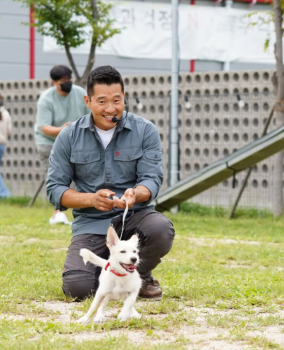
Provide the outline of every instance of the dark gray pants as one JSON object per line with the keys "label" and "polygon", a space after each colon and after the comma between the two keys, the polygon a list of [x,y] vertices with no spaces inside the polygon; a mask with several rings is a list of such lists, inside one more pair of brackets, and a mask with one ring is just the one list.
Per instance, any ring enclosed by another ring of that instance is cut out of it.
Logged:
{"label": "dark gray pants", "polygon": [[[172,222],[167,217],[160,213],[153,210],[144,210],[135,213],[131,212],[125,222],[125,226],[122,240],[127,240],[134,234],[138,234],[139,238],[140,260],[138,271],[142,278],[150,275],[152,270],[161,262],[161,258],[169,252],[172,246],[175,233]],[[107,260],[109,256],[109,251],[106,245],[106,236],[93,234],[81,234],[72,238],[71,244],[69,247],[64,265],[63,280],[63,290],[65,295],[80,300],[95,293],[98,287],[98,281],[101,270],[102,269],[92,264],[85,265],[82,258],[79,254],[81,248],[87,248],[97,255]],[[113,218],[112,224],[120,237],[122,222],[122,216]]]}

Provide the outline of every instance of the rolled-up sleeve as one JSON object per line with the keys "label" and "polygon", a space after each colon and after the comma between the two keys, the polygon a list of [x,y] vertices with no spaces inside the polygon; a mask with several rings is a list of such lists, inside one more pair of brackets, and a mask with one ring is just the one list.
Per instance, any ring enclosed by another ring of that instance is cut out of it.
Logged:
{"label": "rolled-up sleeve", "polygon": [[139,160],[137,166],[137,183],[135,187],[139,185],[142,185],[149,189],[151,193],[150,199],[146,202],[142,203],[142,205],[146,205],[156,198],[163,181],[163,171],[162,154],[162,150],[161,143],[158,131],[152,123],[148,123],[146,127],[144,132],[143,149],[143,155]]}
{"label": "rolled-up sleeve", "polygon": [[38,127],[46,126],[50,126],[53,125],[53,113],[51,108],[46,105],[42,103],[38,103],[37,108],[37,110],[36,123]]}
{"label": "rolled-up sleeve", "polygon": [[61,205],[61,198],[64,192],[70,189],[70,185],[72,181],[74,173],[74,165],[70,162],[71,144],[71,130],[67,127],[61,131],[57,137],[52,149],[49,159],[49,166],[46,183],[47,195],[49,200],[54,206],[56,210],[63,211],[68,209]]}

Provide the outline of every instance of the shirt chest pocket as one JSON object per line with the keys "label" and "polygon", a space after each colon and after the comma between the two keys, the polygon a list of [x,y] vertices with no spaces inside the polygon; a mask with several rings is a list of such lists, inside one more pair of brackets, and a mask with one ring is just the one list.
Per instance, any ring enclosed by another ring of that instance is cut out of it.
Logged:
{"label": "shirt chest pocket", "polygon": [[80,151],[73,151],[71,154],[71,162],[74,163],[75,175],[78,178],[82,179],[82,180],[94,177],[95,176],[100,175],[102,174],[101,161],[101,156],[99,151],[92,151],[82,150]]}
{"label": "shirt chest pocket", "polygon": [[143,154],[142,149],[138,148],[132,148],[130,149],[120,149],[115,151],[113,157],[114,161],[115,171],[116,177],[123,181],[135,181],[137,177],[137,163],[139,159],[140,158],[141,158]]}

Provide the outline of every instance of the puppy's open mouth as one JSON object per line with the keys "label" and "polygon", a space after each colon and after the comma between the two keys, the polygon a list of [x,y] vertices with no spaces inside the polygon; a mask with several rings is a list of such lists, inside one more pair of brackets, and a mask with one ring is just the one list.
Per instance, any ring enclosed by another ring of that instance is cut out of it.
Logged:
{"label": "puppy's open mouth", "polygon": [[136,265],[132,264],[128,264],[120,263],[121,266],[127,271],[131,273],[133,273],[136,269],[137,268]]}

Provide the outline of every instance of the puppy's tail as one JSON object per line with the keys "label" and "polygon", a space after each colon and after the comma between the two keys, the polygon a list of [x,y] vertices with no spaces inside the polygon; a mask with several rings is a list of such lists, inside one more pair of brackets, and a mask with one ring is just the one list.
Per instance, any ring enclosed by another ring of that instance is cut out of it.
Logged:
{"label": "puppy's tail", "polygon": [[81,255],[85,264],[86,265],[88,261],[94,264],[95,265],[99,266],[103,268],[106,266],[107,260],[101,258],[96,255],[89,250],[84,248],[80,250],[80,257]]}

